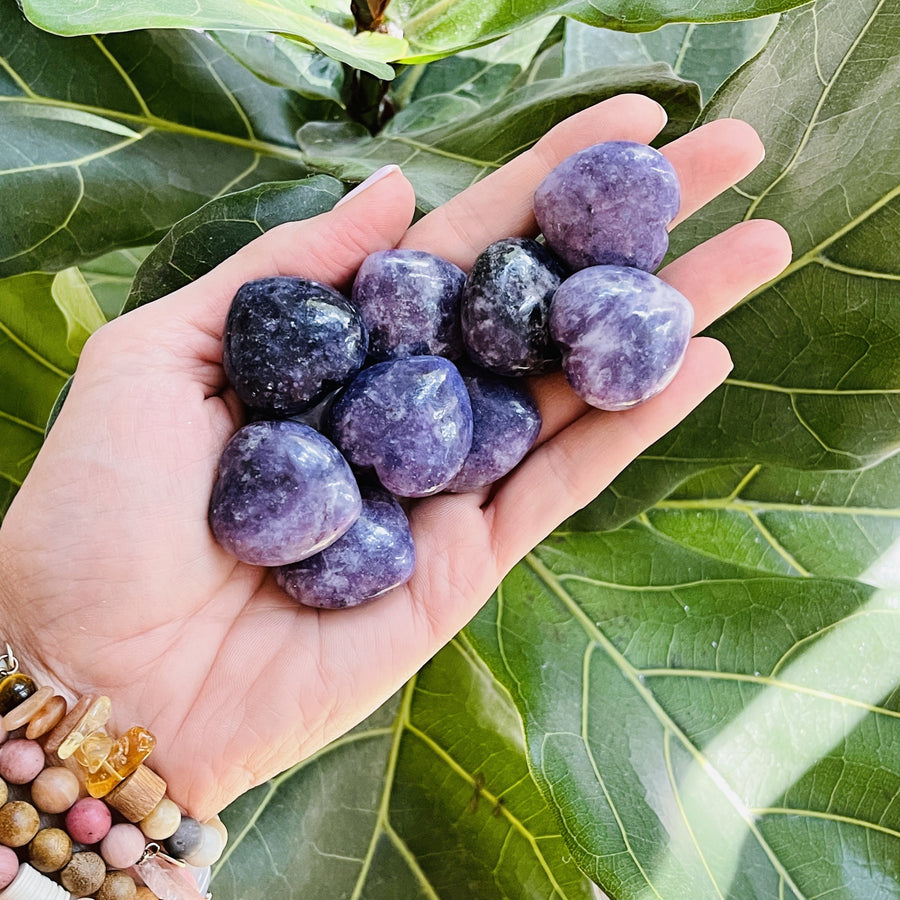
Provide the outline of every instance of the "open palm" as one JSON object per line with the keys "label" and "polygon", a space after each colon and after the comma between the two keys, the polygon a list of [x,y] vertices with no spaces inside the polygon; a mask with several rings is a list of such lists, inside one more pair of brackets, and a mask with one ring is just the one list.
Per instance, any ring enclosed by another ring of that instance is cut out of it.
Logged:
{"label": "open palm", "polygon": [[[399,170],[389,173],[330,213],[274,229],[186,288],[108,324],[86,345],[67,403],[0,529],[0,616],[25,671],[69,694],[104,693],[113,699],[115,730],[145,724],[160,740],[152,765],[168,780],[171,797],[197,817],[207,818],[254,785],[295,763],[358,722],[388,697],[473,616],[509,569],[553,528],[599,493],[633,458],[675,425],[725,378],[731,364],[725,347],[708,338],[694,338],[677,379],[656,399],[625,413],[602,413],[583,404],[557,375],[533,380],[545,423],[537,446],[521,466],[490,493],[438,496],[416,502],[411,517],[419,563],[410,583],[363,607],[330,613],[301,607],[286,598],[267,570],[237,562],[218,547],[207,528],[207,506],[221,448],[243,419],[221,368],[221,336],[227,307],[237,287],[247,279],[276,274],[304,275],[345,289],[366,254],[398,245],[432,251],[467,269],[484,245],[506,236],[535,234],[530,197],[541,178],[566,155],[605,139],[652,140],[665,123],[659,106],[646,98],[626,94],[580,113],[557,126],[537,145],[410,228],[415,196]],[[693,301],[700,330],[787,264],[790,251],[785,233],[772,222],[754,221],[732,228],[667,267],[660,275]],[[749,126],[723,120],[706,126],[663,148],[683,182],[682,219],[747,174],[759,161],[763,149]]]}

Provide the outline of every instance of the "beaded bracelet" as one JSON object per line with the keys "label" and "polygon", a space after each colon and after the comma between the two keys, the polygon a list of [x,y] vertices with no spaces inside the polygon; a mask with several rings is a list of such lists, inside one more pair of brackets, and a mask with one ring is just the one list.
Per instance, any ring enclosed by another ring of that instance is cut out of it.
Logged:
{"label": "beaded bracelet", "polygon": [[105,696],[79,698],[72,707],[50,687],[39,687],[20,667],[9,643],[0,658],[0,900],[67,900],[72,897],[99,900],[203,900],[210,867],[222,854],[228,835],[218,816],[204,824],[183,814],[167,794],[166,782],[143,763],[157,744],[154,735],[138,725],[116,738],[104,729],[111,716],[111,701]]}

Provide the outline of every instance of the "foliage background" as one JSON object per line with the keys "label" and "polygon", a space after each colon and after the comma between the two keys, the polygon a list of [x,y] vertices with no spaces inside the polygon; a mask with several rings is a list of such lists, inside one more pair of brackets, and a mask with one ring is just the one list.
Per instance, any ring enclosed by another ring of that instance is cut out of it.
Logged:
{"label": "foliage background", "polygon": [[612,898],[900,898],[900,618],[900,425],[900,267],[895,249],[900,238],[900,20],[888,0],[606,2],[397,1],[355,5],[357,24],[345,2],[216,3],[52,2],[0,0],[0,510],[6,508],[40,446],[49,412],[88,334],[108,318],[188,282],[268,226],[328,209],[346,188],[388,161],[401,163],[425,212],[526,148],[557,120],[626,89],[647,92],[668,107],[667,140],[706,120],[734,114],[754,124],[769,150],[759,170],[672,234],[675,254],[743,218],[770,217],[789,228],[796,253],[790,268],[712,327],[737,363],[729,380],[695,414],[630,467],[605,493],[527,556],[475,620],[392,700],[354,731],[225,811],[233,839],[213,878],[216,898],[593,898],[601,889]]}

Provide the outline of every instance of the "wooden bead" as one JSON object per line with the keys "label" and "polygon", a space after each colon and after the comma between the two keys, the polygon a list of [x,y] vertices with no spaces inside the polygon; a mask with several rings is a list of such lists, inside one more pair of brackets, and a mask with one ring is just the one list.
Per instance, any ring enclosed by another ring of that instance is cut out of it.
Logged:
{"label": "wooden bead", "polygon": [[7,802],[9,794],[8,786],[4,780],[0,779],[0,807]]}
{"label": "wooden bead", "polygon": [[53,695],[31,719],[28,724],[25,735],[27,739],[34,740],[45,735],[59,724],[66,714],[67,704],[64,698],[58,695]]}
{"label": "wooden bead", "polygon": [[34,804],[40,811],[52,814],[58,814],[67,811],[75,802],[78,798],[80,793],[80,784],[75,774],[66,767],[48,767],[38,774],[31,786],[31,797]]}
{"label": "wooden bead", "polygon": [[39,814],[33,805],[24,801],[10,801],[0,808],[0,843],[15,848],[24,846],[30,842],[40,828]]}
{"label": "wooden bead", "polygon": [[144,886],[139,886],[136,891],[135,900],[160,900],[155,893],[154,893],[148,888]]}
{"label": "wooden bead", "polygon": [[138,822],[149,814],[165,796],[167,788],[166,782],[159,776],[145,765],[141,764],[106,796],[105,801],[132,823]]}
{"label": "wooden bead", "polygon": [[106,877],[106,865],[99,855],[91,851],[83,851],[74,854],[69,862],[60,873],[60,880],[64,888],[72,893],[74,897],[79,898],[89,896],[99,889]]}
{"label": "wooden bead", "polygon": [[43,743],[45,754],[58,764],[59,760],[56,756],[56,752],[70,732],[81,719],[91,703],[91,697],[81,697],[72,708],[46,736]]}
{"label": "wooden bead", "polygon": [[123,872],[117,871],[112,871],[107,873],[105,880],[96,894],[96,900],[134,900],[137,893],[136,885],[132,878]]}
{"label": "wooden bead", "polygon": [[37,691],[37,685],[30,677],[20,672],[16,672],[5,677],[0,680],[0,716],[4,716],[26,700]]}
{"label": "wooden bead", "polygon": [[43,828],[36,834],[28,846],[29,861],[32,866],[39,871],[46,874],[58,871],[64,867],[70,860],[72,856],[72,841],[68,834],[60,828]]}
{"label": "wooden bead", "polygon": [[16,730],[27,724],[31,719],[53,695],[53,688],[46,686],[37,690],[26,700],[2,717],[2,727],[9,732]]}

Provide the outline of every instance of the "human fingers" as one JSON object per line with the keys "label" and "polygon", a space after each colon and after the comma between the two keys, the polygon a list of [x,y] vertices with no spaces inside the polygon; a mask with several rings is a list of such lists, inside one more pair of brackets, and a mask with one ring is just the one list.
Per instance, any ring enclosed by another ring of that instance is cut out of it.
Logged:
{"label": "human fingers", "polygon": [[642,405],[626,411],[608,412],[592,409],[580,416],[531,453],[497,491],[484,513],[489,516],[495,560],[502,574],[563,521],[594,498],[634,459],[674,427],[724,380],[731,368],[730,356],[723,344],[710,338],[693,338],[681,369],[664,391]]}
{"label": "human fingers", "polygon": [[434,252],[467,269],[485,246],[503,237],[533,234],[536,230],[532,208],[532,195],[539,182],[567,156],[587,146],[606,140],[630,140],[649,143],[665,125],[666,113],[656,101],[642,95],[623,94],[597,104],[566,119],[555,126],[531,148],[427,215],[412,227],[403,239],[401,246]]}

